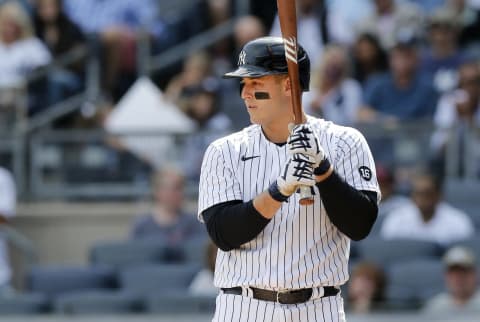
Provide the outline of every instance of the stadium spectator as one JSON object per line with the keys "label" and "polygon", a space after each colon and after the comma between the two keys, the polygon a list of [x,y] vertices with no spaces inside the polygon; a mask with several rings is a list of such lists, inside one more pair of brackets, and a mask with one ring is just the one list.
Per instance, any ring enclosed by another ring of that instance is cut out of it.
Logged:
{"label": "stadium spectator", "polygon": [[454,91],[444,94],[439,101],[434,117],[434,121],[435,129],[431,141],[434,162],[438,171],[442,172],[444,168],[446,146],[450,138],[459,144],[458,161],[460,168],[455,170],[459,176],[464,173],[462,167],[465,156],[462,147],[465,142],[467,133],[473,128],[480,126],[480,63],[475,61],[469,61],[461,65],[458,72],[459,76],[458,84],[458,88]]}
{"label": "stadium spectator", "polygon": [[238,55],[241,49],[248,42],[257,38],[262,37],[266,35],[266,30],[263,26],[262,22],[255,16],[248,15],[240,17],[236,22],[234,29],[234,34],[235,52],[232,58],[232,65],[237,65],[237,61]]}
{"label": "stadium spectator", "polygon": [[[303,47],[309,55],[311,62],[311,66],[315,66],[319,57],[321,57],[324,47],[329,42],[328,35],[328,28],[322,19],[322,12],[324,9],[324,5],[323,0],[301,0],[297,2],[297,14],[298,36],[298,42],[302,44]],[[281,36],[281,32],[279,19],[277,14],[274,20],[270,34],[272,36]]]}
{"label": "stadium spectator", "polygon": [[194,121],[197,126],[197,130],[194,134],[187,137],[185,143],[185,148],[183,152],[184,168],[185,174],[188,180],[197,183],[200,175],[200,171],[204,152],[210,143],[221,136],[227,134],[232,129],[232,122],[228,116],[220,110],[219,101],[220,85],[217,79],[211,77],[205,79],[199,84],[193,85],[185,88],[182,94],[184,112]]}
{"label": "stadium spectator", "polygon": [[[234,14],[235,9],[232,0],[199,0],[191,8],[181,15],[167,26],[167,33],[171,33],[169,46],[179,44],[203,32],[227,22]],[[208,51],[211,56],[213,72],[217,75],[222,75],[230,66],[231,56],[233,52],[233,37],[227,37],[216,42],[212,45],[208,47]]]}
{"label": "stadium spectator", "polygon": [[444,256],[445,273],[444,274],[446,288],[446,292],[439,294],[427,301],[423,308],[424,313],[433,314],[455,314],[473,312],[480,313],[480,292],[477,285],[476,259],[472,251],[468,248],[461,246],[456,246],[449,249]]}
{"label": "stadium spectator", "polygon": [[266,30],[271,30],[273,22],[277,13],[277,4],[276,0],[265,0],[261,1],[255,0],[249,0],[250,14],[259,18],[263,25]]}
{"label": "stadium spectator", "polygon": [[383,121],[387,122],[414,121],[428,119],[433,115],[437,100],[438,95],[433,86],[426,78],[422,76],[418,69],[418,42],[414,36],[408,33],[401,32],[398,36],[396,45],[389,51],[389,71],[383,74],[370,78],[365,86],[364,94],[365,106],[359,109],[358,121],[365,122]]}
{"label": "stadium spectator", "polygon": [[[16,185],[11,173],[6,169],[0,166],[0,227],[7,224],[10,218],[15,215],[16,209]],[[0,236],[0,297],[9,295],[13,291],[10,283],[12,274],[11,270],[7,244],[5,239],[1,233]]]}
{"label": "stadium spectator", "polygon": [[[238,94],[239,86],[238,80],[234,79],[222,81],[222,91],[220,91],[220,105],[222,109],[228,116],[231,120],[235,120],[233,125],[236,129],[240,129],[249,125],[250,121],[248,114],[244,112],[244,102]],[[266,36],[266,30],[258,17],[251,15],[247,15],[238,18],[235,23],[234,32],[234,46],[235,50],[231,60],[233,66],[237,65],[240,52],[243,47],[247,42],[260,37]],[[261,3],[258,0],[257,3]]]}
{"label": "stadium spectator", "polygon": [[383,48],[389,49],[396,44],[396,36],[400,30],[407,28],[416,36],[420,36],[423,28],[423,17],[421,14],[421,10],[415,5],[409,2],[400,2],[393,0],[373,0],[375,5],[375,9],[372,15],[368,16],[358,24],[355,29],[360,33],[364,33],[366,32],[374,34],[379,38]]}
{"label": "stadium spectator", "polygon": [[206,78],[213,76],[212,69],[212,63],[210,54],[205,51],[197,51],[188,56],[184,62],[182,71],[175,76],[168,84],[165,90],[165,97],[183,110],[182,101],[181,103],[182,94],[186,88],[197,86]]}
{"label": "stadium spectator", "polygon": [[354,1],[348,0],[336,0],[334,1],[326,1],[328,16],[328,24],[329,34],[333,43],[338,43],[349,46],[353,44],[357,35],[356,26],[367,17],[372,15],[374,8],[374,6],[371,0],[358,0]]}
{"label": "stadium spectator", "polygon": [[365,33],[357,37],[351,51],[352,55],[353,73],[353,77],[364,86],[365,84],[371,76],[386,72],[388,67],[388,59],[386,51],[381,46],[377,37],[371,34]]}
{"label": "stadium spectator", "polygon": [[442,185],[439,178],[426,172],[415,174],[412,180],[412,186],[411,199],[413,203],[397,209],[389,214],[383,222],[380,232],[381,236],[386,239],[399,239],[403,238],[410,239],[425,240],[435,242],[442,246],[447,246],[455,242],[471,237],[474,233],[474,226],[470,217],[463,212],[442,201]]}
{"label": "stadium spectator", "polygon": [[445,5],[449,10],[453,11],[457,18],[460,24],[460,47],[468,49],[469,47],[480,46],[480,13],[479,8],[474,8],[472,1],[464,0],[447,0]]}
{"label": "stadium spectator", "polygon": [[[53,57],[57,58],[79,48],[86,46],[85,41],[85,36],[78,26],[72,22],[68,16],[63,12],[63,0],[36,0],[34,9],[33,20],[37,37],[45,43]],[[80,90],[83,86],[84,59],[74,62],[64,67],[59,67],[49,74],[49,87],[48,104],[53,104]]]}
{"label": "stadium spectator", "polygon": [[102,87],[106,95],[112,96],[114,100],[120,97],[129,86],[134,78],[136,69],[136,44],[140,30],[152,34],[154,30],[161,29],[158,25],[163,24],[158,18],[158,6],[155,0],[139,0],[135,1],[127,0],[106,1],[88,0],[65,0],[64,7],[67,14],[82,30],[86,35],[98,37],[102,59]]}
{"label": "stadium spectator", "polygon": [[420,72],[430,78],[438,92],[445,92],[453,89],[456,83],[457,75],[457,69],[465,59],[465,55],[458,45],[459,25],[457,18],[453,12],[444,8],[440,8],[429,17],[427,26],[428,44],[425,51],[422,55],[420,62]]}
{"label": "stadium spectator", "polygon": [[360,314],[365,314],[374,310],[383,303],[386,284],[386,277],[381,267],[375,264],[368,262],[359,262],[353,267],[348,287],[347,310],[353,313]]}
{"label": "stadium spectator", "polygon": [[427,15],[437,9],[441,7],[445,4],[445,0],[403,0],[413,3],[419,7],[424,15]]}
{"label": "stadium spectator", "polygon": [[[32,71],[48,64],[51,60],[51,56],[44,44],[39,39],[35,37],[31,21],[27,13],[16,1],[10,1],[3,3],[0,7],[0,77],[1,105],[5,107],[15,108],[18,95],[24,95],[23,93],[19,93],[23,88],[28,75]],[[41,107],[41,102],[37,101],[35,95],[39,94],[41,90],[37,91],[31,91],[29,94],[29,113],[32,114]]]}
{"label": "stadium spectator", "polygon": [[194,295],[205,295],[216,296],[218,293],[218,288],[214,286],[214,276],[217,248],[215,244],[210,240],[209,241],[206,247],[205,256],[205,264],[204,268],[197,273],[191,283],[189,287],[189,292]]}
{"label": "stadium spectator", "polygon": [[131,231],[131,237],[135,239],[142,239],[146,238],[157,239],[165,241],[168,246],[175,247],[180,245],[187,240],[200,236],[205,233],[204,228],[198,223],[194,214],[185,211],[185,200],[184,196],[185,180],[183,173],[177,167],[166,165],[153,175],[153,208],[150,213],[139,216],[134,220]]}
{"label": "stadium spectator", "polygon": [[342,47],[338,45],[330,45],[325,48],[318,65],[313,72],[310,91],[305,94],[303,103],[306,113],[314,116],[323,118],[341,125],[351,125],[355,122],[362,99],[362,92],[360,84],[355,80],[350,77],[350,63],[347,51]]}

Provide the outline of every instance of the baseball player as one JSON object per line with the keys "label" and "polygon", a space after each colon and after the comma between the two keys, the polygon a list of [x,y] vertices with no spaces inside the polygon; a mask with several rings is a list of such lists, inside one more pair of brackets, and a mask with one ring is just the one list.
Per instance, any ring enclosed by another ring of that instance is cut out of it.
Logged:
{"label": "baseball player", "polygon": [[[224,76],[241,79],[240,93],[253,124],[238,132],[217,140],[210,144],[204,155],[199,186],[199,219],[204,222],[211,238],[219,248],[216,262],[214,284],[221,289],[216,301],[216,311],[212,321],[346,321],[339,287],[348,280],[348,264],[350,239],[360,240],[367,236],[376,218],[380,196],[373,159],[365,138],[355,129],[336,125],[325,120],[303,115],[304,124],[288,127],[293,121],[290,83],[282,38],[264,37],[247,43],[239,55],[238,68]],[[302,90],[308,90],[310,63],[307,53],[298,46],[298,63]],[[299,185],[310,187],[315,203],[305,206],[299,204]]]}

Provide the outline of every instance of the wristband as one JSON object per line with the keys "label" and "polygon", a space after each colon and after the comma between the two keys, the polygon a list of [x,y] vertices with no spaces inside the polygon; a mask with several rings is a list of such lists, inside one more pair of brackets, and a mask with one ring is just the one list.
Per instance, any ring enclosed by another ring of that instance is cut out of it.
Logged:
{"label": "wristband", "polygon": [[269,186],[268,191],[271,197],[275,200],[280,202],[284,202],[288,200],[289,197],[282,194],[279,190],[278,185],[276,181],[275,181]]}
{"label": "wristband", "polygon": [[327,173],[331,166],[331,165],[328,159],[326,157],[319,165],[318,167],[314,169],[314,174],[315,176],[319,176],[323,175]]}

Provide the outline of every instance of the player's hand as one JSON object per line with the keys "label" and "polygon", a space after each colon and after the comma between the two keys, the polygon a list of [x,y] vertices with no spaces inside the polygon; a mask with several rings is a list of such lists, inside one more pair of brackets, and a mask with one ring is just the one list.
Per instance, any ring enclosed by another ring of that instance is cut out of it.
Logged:
{"label": "player's hand", "polygon": [[315,159],[311,156],[306,154],[298,153],[292,155],[284,166],[281,175],[277,178],[277,182],[278,189],[283,196],[287,197],[293,194],[301,185],[306,186],[311,186],[315,185],[315,180],[313,172],[315,164]]}
{"label": "player's hand", "polygon": [[325,154],[323,149],[320,144],[317,136],[311,127],[307,124],[301,124],[297,125],[291,126],[291,133],[287,141],[287,145],[288,153],[292,155],[299,153],[310,155],[314,158],[316,167],[324,160]]}

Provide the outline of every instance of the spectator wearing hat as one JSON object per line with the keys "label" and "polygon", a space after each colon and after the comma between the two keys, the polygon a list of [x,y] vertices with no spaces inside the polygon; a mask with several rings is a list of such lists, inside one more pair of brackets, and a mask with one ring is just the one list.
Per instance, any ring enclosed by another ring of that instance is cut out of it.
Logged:
{"label": "spectator wearing hat", "polygon": [[455,246],[448,250],[444,257],[445,271],[444,275],[446,288],[446,292],[437,295],[428,301],[423,308],[424,313],[434,314],[480,312],[480,292],[477,288],[477,283],[476,260],[472,251],[468,248],[460,246]]}

